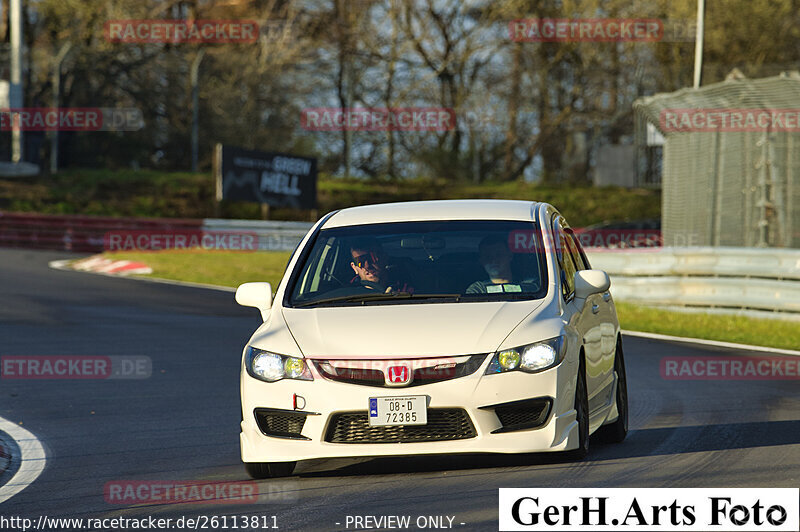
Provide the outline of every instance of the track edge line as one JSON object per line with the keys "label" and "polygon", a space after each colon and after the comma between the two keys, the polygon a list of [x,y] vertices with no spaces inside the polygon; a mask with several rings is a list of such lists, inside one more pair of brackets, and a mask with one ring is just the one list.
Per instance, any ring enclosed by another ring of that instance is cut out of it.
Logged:
{"label": "track edge line", "polygon": [[796,356],[800,356],[800,351],[738,343],[687,337],[674,336],[655,333],[625,330],[621,330],[622,335],[660,340],[688,343],[743,350],[765,352]]}
{"label": "track edge line", "polygon": [[18,469],[8,482],[0,487],[0,503],[5,502],[22,491],[36,481],[45,468],[47,460],[47,455],[41,441],[32,433],[26,429],[0,416],[0,430],[14,440],[20,452],[20,464]]}

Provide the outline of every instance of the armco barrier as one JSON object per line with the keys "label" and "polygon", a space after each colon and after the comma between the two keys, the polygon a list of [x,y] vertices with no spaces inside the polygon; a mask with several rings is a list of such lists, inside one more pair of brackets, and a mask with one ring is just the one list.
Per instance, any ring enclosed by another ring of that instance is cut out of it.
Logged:
{"label": "armco barrier", "polygon": [[587,248],[593,267],[596,261],[599,268],[615,274],[639,276],[646,275],[707,275],[800,280],[800,250],[768,248],[696,247],[683,247],[679,248],[664,248],[632,249],[624,251]]}
{"label": "armco barrier", "polygon": [[591,248],[586,250],[593,268],[605,270],[612,277],[612,294],[617,300],[654,305],[766,310],[790,313],[800,313],[800,250],[783,249],[687,247],[620,251]]}
{"label": "armco barrier", "polygon": [[175,219],[125,218],[94,216],[50,215],[0,212],[0,247],[9,247],[74,251],[83,252],[103,252],[105,234],[112,231],[154,230],[152,231],[200,230],[203,220]]}
{"label": "armco barrier", "polygon": [[258,251],[290,251],[294,249],[313,225],[312,223],[300,222],[280,221],[237,220],[215,219],[205,219],[202,226],[203,231],[209,232],[213,231],[255,233],[258,237]]}
{"label": "armco barrier", "polygon": [[208,219],[203,220],[191,219],[124,218],[95,216],[57,215],[0,212],[0,247],[9,247],[87,252],[100,252],[104,250],[104,236],[110,232],[143,231],[163,232],[176,231],[231,232],[254,233],[259,237],[258,250],[293,250],[313,224],[300,222]]}

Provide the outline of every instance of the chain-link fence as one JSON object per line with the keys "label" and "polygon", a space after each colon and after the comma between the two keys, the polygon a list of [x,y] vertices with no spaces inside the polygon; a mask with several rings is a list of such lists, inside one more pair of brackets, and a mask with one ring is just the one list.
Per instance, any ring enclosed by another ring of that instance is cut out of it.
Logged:
{"label": "chain-link fence", "polygon": [[[664,137],[662,175],[662,229],[665,242],[679,241],[689,234],[697,245],[724,246],[790,247],[800,248],[800,73],[793,72],[770,78],[748,79],[732,74],[726,81],[696,89],[683,89],[673,93],[641,98],[634,103],[639,154],[648,155],[646,124],[650,122]],[[641,170],[651,165],[639,161],[640,182],[653,182],[652,174]]]}

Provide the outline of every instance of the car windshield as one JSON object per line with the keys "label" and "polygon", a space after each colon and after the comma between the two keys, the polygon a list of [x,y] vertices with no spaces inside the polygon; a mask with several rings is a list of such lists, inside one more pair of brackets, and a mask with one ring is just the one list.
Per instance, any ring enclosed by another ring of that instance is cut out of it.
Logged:
{"label": "car windshield", "polygon": [[547,277],[539,232],[534,222],[473,220],[388,223],[340,227],[321,230],[307,253],[302,254],[290,280],[288,306],[296,307],[451,302],[462,302],[535,299],[545,297]]}

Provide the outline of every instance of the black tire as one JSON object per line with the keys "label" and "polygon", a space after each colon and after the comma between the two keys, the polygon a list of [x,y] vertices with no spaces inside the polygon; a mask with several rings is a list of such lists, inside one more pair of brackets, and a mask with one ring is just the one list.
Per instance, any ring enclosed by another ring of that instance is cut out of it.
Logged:
{"label": "black tire", "polygon": [[586,378],[585,362],[583,356],[582,352],[578,370],[575,398],[575,402],[576,418],[578,422],[579,430],[579,447],[567,453],[569,458],[576,461],[582,460],[588,455],[589,449],[589,420],[588,397]]}
{"label": "black tire", "polygon": [[296,462],[277,462],[273,463],[245,463],[245,469],[249,476],[254,479],[261,479],[283,477],[290,476],[294,470]]}
{"label": "black tire", "polygon": [[615,357],[614,368],[618,381],[615,399],[619,415],[618,419],[614,422],[610,424],[602,426],[597,432],[600,441],[608,443],[620,443],[626,438],[628,431],[629,406],[627,388],[627,381],[621,340],[618,340]]}

